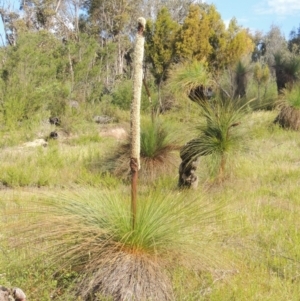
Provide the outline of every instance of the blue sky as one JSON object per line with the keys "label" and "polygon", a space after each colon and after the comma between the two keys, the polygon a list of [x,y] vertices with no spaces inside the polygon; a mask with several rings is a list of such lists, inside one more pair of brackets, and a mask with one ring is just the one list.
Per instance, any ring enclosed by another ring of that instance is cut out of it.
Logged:
{"label": "blue sky", "polygon": [[286,39],[288,39],[291,30],[296,29],[300,26],[300,0],[233,0],[229,1],[223,0],[207,0],[203,2],[215,5],[223,20],[226,24],[234,16],[237,20],[239,25],[248,28],[252,31],[260,30],[265,34],[269,31],[272,25],[276,25],[280,28]]}

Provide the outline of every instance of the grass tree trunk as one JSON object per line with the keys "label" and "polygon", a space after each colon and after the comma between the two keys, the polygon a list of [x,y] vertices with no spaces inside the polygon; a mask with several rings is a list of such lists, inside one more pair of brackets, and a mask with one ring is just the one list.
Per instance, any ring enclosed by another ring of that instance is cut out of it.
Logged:
{"label": "grass tree trunk", "polygon": [[221,155],[221,159],[218,172],[217,181],[219,183],[223,182],[225,173],[226,160],[226,156],[227,155],[223,154]]}
{"label": "grass tree trunk", "polygon": [[196,174],[196,171],[198,163],[198,158],[191,162],[183,161],[182,162],[179,167],[179,176],[178,187],[181,188],[194,188],[194,189],[198,187],[198,178]]}
{"label": "grass tree trunk", "polygon": [[144,46],[145,39],[143,33],[145,28],[146,22],[144,18],[140,17],[138,20],[138,31],[136,37],[136,41],[134,53],[134,57],[133,70],[134,74],[133,81],[133,99],[131,107],[131,150],[130,167],[132,176],[131,185],[131,198],[132,220],[132,228],[135,228],[136,213],[137,201],[137,193],[138,171],[140,168],[140,112],[141,96],[143,80],[143,68]]}
{"label": "grass tree trunk", "polygon": [[189,141],[185,146],[183,146],[180,152],[180,156],[182,161],[179,167],[179,174],[178,187],[181,188],[197,188],[198,184],[198,178],[196,174],[197,167],[199,162],[199,156],[195,156],[191,159],[189,152],[189,146],[194,143],[193,142],[194,140]]}

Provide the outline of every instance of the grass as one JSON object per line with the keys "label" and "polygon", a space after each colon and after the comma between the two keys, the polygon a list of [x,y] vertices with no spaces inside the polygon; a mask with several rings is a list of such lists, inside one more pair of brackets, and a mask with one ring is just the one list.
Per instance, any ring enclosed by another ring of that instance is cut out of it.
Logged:
{"label": "grass", "polygon": [[[169,280],[173,289],[174,299],[191,301],[202,300],[213,301],[236,300],[240,301],[265,300],[279,301],[286,300],[298,301],[300,297],[300,276],[299,205],[300,166],[299,153],[299,133],[285,130],[273,124],[277,111],[256,111],[247,115],[243,122],[243,133],[251,136],[243,153],[237,153],[234,159],[236,167],[229,171],[233,174],[220,185],[207,185],[208,166],[201,161],[197,173],[200,179],[198,190],[181,193],[182,199],[201,201],[226,203],[221,212],[214,220],[203,228],[214,244],[218,242],[220,252],[216,254],[217,261],[212,260],[209,254],[213,250],[207,250],[208,266],[197,265],[194,260],[182,260],[182,264],[172,264],[171,256],[161,262],[162,272]],[[21,186],[16,176],[13,185],[3,186],[0,191],[1,214],[0,223],[1,230],[0,255],[0,281],[2,285],[22,287],[30,300],[46,301],[50,299],[50,295],[54,295],[54,300],[75,300],[72,294],[76,292],[76,285],[69,266],[64,267],[59,274],[53,273],[59,269],[58,261],[50,266],[38,247],[47,245],[35,245],[30,249],[11,249],[3,242],[3,236],[8,234],[4,229],[5,222],[13,219],[2,210],[16,204],[22,208],[36,203],[41,196],[52,194],[66,196],[70,200],[70,190],[78,193],[82,191],[96,191],[94,195],[100,194],[105,188],[109,190],[108,194],[125,198],[116,212],[120,212],[127,202],[128,188],[117,178],[108,178],[86,168],[89,163],[115,147],[116,143],[107,138],[84,143],[78,138],[79,144],[59,141],[52,149],[29,149],[18,152],[16,147],[4,147],[0,153],[1,175],[3,179],[6,169],[21,170],[28,165],[31,172],[23,176],[25,184]],[[163,196],[167,195],[170,202],[176,197],[177,174],[168,173],[148,186],[146,182],[140,187],[139,194],[142,200],[153,187]],[[180,125],[179,132],[182,137],[185,131],[187,137],[191,137],[190,129],[195,119],[185,119]],[[41,176],[51,175],[51,169],[58,179],[50,177],[50,181],[40,188],[26,183],[37,183]],[[174,122],[174,128],[178,127],[178,120],[183,117],[178,113],[171,112],[163,117]],[[44,152],[48,152],[53,163],[62,162],[55,167],[47,163]],[[162,214],[158,198],[156,205],[158,211]],[[13,244],[15,236],[10,236],[9,242]],[[164,254],[169,254],[168,250],[160,251]],[[196,262],[207,262],[202,258]],[[209,243],[200,250],[206,250]],[[37,258],[33,264],[30,258]],[[35,181],[25,180],[36,177]],[[171,251],[175,247],[169,244]],[[155,254],[160,254],[156,249]],[[169,199],[170,194],[174,196]],[[43,238],[39,236],[33,238]]]}
{"label": "grass", "polygon": [[299,86],[295,86],[291,91],[285,91],[285,95],[287,103],[287,104],[296,109],[300,109],[300,88]]}
{"label": "grass", "polygon": [[102,176],[98,173],[91,173],[93,163],[99,156],[103,156],[104,152],[102,145],[105,144],[107,149],[114,146],[115,142],[108,138],[100,137],[94,134],[88,135],[84,134],[80,137],[59,138],[59,141],[49,141],[48,147],[27,147],[22,144],[16,147],[8,147],[3,149],[1,153],[1,159],[2,163],[0,177],[0,182],[7,187],[22,187],[29,186],[33,187],[52,186],[63,186],[83,182],[95,185],[106,185],[106,180],[112,180],[112,176]]}

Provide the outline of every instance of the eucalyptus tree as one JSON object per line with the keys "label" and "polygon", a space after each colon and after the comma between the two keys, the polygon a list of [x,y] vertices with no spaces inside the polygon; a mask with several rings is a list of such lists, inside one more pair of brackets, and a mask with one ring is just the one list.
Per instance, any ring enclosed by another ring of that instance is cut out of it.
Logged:
{"label": "eucalyptus tree", "polygon": [[268,63],[271,67],[275,64],[275,59],[274,55],[280,52],[283,57],[289,56],[288,45],[286,40],[283,34],[278,26],[272,25],[269,31],[262,39],[263,45],[264,45],[263,52],[263,57],[262,57],[266,63]]}
{"label": "eucalyptus tree", "polygon": [[115,44],[115,54],[116,58],[114,68],[115,75],[120,75],[124,73],[125,63],[125,56],[132,47],[132,41],[134,37],[133,35],[135,28],[133,20],[136,20],[139,13],[141,0],[129,0],[125,1],[113,0],[86,0],[84,3],[84,8],[88,15],[88,19],[92,32],[99,37],[104,48],[110,42]]}
{"label": "eucalyptus tree", "polygon": [[19,0],[19,8],[16,9],[9,5],[3,5],[0,11],[6,35],[7,43],[12,44],[13,39],[16,43],[17,35],[22,32],[46,30],[46,31],[50,32],[58,38],[70,39],[74,38],[78,38],[79,28],[79,11],[83,4],[83,0],[54,0],[56,1],[48,0]]}
{"label": "eucalyptus tree", "polygon": [[[85,34],[79,34],[79,38],[78,41],[70,41],[63,45],[62,47],[66,62],[67,70],[67,79],[69,83],[70,90],[69,91],[69,99],[75,99],[81,103],[87,102],[92,103],[99,101],[107,80],[106,63],[113,62],[114,58],[108,51],[104,50],[98,42],[93,36],[89,36]],[[109,46],[107,50],[111,49]]]}
{"label": "eucalyptus tree", "polygon": [[257,31],[253,34],[252,35],[252,39],[254,44],[254,48],[252,54],[251,54],[253,63],[254,62],[262,62],[265,60],[263,59],[266,51],[266,47],[263,33],[261,31]]}
{"label": "eucalyptus tree", "polygon": [[1,76],[0,80],[1,84],[1,99],[0,112],[4,125],[8,127],[15,127],[29,120],[37,120],[46,114],[47,110],[55,109],[56,111],[62,111],[69,92],[67,86],[65,68],[67,61],[61,49],[61,42],[48,32],[41,31],[37,33],[28,32],[20,34],[17,41],[17,47],[9,47],[1,52]]}
{"label": "eucalyptus tree", "polygon": [[[22,0],[20,4],[20,8],[24,14],[24,20],[28,29],[34,29],[39,30],[44,29],[49,31],[54,29],[59,26],[58,20],[62,21],[59,15],[62,10],[62,6],[65,5],[65,1],[61,0],[52,1],[48,0],[36,1],[38,0]],[[67,23],[63,25],[68,26]],[[71,22],[71,20],[68,21]]]}
{"label": "eucalyptus tree", "polygon": [[199,2],[199,0],[142,0],[142,4],[141,8],[144,15],[147,19],[154,20],[158,14],[161,9],[165,7],[169,12],[171,16],[172,19],[178,23],[182,23],[188,12],[190,5]]}
{"label": "eucalyptus tree", "polygon": [[19,20],[20,16],[17,12],[13,11],[11,7],[10,6],[6,7],[3,5],[0,9],[1,20],[2,20],[5,37],[1,36],[3,47],[6,43],[9,45],[14,46],[16,45],[17,35],[17,21]]}

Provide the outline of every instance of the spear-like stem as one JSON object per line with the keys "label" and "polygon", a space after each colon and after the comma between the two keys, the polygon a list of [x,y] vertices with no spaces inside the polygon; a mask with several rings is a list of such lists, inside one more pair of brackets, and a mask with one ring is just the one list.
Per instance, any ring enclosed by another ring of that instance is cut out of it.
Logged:
{"label": "spear-like stem", "polygon": [[140,110],[141,98],[143,79],[143,67],[144,47],[144,43],[145,39],[143,33],[145,28],[146,22],[145,18],[140,17],[138,20],[138,25],[136,38],[136,42],[134,52],[134,59],[133,70],[134,74],[133,83],[133,99],[131,107],[131,150],[130,167],[132,176],[131,187],[131,199],[132,221],[132,228],[135,228],[136,215],[137,199],[137,193],[138,171],[140,168]]}

